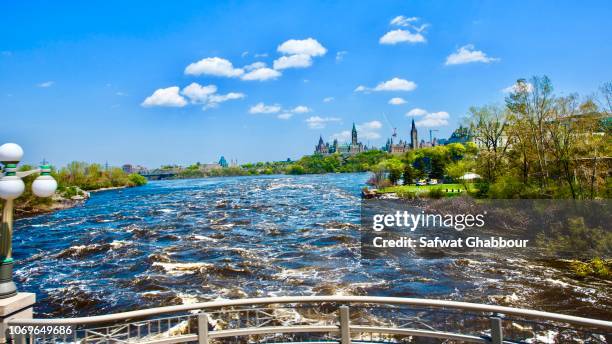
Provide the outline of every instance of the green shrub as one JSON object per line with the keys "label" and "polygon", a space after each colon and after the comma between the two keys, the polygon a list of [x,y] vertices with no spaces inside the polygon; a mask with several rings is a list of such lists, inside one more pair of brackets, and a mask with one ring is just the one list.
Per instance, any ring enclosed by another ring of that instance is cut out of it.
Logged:
{"label": "green shrub", "polygon": [[406,199],[416,199],[418,196],[417,191],[403,190],[399,189],[396,193],[399,198]]}
{"label": "green shrub", "polygon": [[489,195],[491,198],[502,199],[508,199],[519,198],[524,189],[524,184],[517,178],[513,176],[503,176],[493,183],[489,185]]}
{"label": "green shrub", "polygon": [[133,185],[137,186],[141,186],[146,184],[147,183],[147,179],[141,175],[136,173],[133,173],[129,175],[128,178]]}
{"label": "green shrub", "polygon": [[296,175],[300,175],[305,173],[305,168],[300,165],[296,164],[292,164],[287,170],[288,175],[289,174]]}
{"label": "green shrub", "polygon": [[605,279],[611,279],[612,275],[610,272],[609,263],[598,257],[597,257],[587,262],[577,261],[572,261],[570,267],[576,277],[581,278],[585,278],[591,276],[600,278]]}
{"label": "green shrub", "polygon": [[446,194],[446,193],[443,189],[439,188],[434,188],[430,189],[427,195],[428,195],[428,197],[436,199],[439,199],[445,196]]}

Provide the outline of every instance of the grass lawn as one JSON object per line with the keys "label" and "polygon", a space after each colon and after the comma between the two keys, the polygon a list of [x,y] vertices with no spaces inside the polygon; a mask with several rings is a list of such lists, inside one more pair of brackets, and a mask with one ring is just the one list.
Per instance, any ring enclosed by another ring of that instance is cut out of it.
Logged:
{"label": "grass lawn", "polygon": [[[439,184],[435,185],[425,185],[421,186],[413,185],[401,185],[388,187],[378,190],[379,193],[395,193],[399,194],[406,193],[417,193],[415,194],[427,193],[433,189],[440,189],[446,193],[448,197],[449,196],[461,193],[466,192],[465,187],[461,184]],[[473,188],[473,186],[468,183],[468,187]]]}

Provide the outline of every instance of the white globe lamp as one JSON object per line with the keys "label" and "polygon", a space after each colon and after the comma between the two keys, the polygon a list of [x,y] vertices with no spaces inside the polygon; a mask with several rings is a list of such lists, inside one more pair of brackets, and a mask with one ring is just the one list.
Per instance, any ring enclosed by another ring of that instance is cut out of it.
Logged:
{"label": "white globe lamp", "polygon": [[35,195],[39,197],[48,197],[52,196],[55,192],[58,186],[56,181],[50,174],[50,167],[47,165],[42,165],[41,168],[41,175],[35,179],[32,185],[32,190]]}
{"label": "white globe lamp", "polygon": [[0,162],[7,163],[18,163],[22,158],[24,153],[22,148],[18,145],[14,143],[7,143],[0,146]]}
{"label": "white globe lamp", "polygon": [[7,200],[13,200],[17,198],[23,194],[25,188],[24,184],[20,177],[14,176],[5,176],[0,179],[0,198]]}

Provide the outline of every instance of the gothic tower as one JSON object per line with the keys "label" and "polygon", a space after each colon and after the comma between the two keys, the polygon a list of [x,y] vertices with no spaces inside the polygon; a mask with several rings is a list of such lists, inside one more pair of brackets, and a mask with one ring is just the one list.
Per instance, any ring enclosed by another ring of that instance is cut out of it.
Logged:
{"label": "gothic tower", "polygon": [[357,132],[356,128],[355,123],[353,123],[352,132],[352,145],[357,145],[358,143]]}
{"label": "gothic tower", "polygon": [[418,135],[414,120],[415,119],[412,119],[411,138],[411,148],[414,149],[418,148]]}

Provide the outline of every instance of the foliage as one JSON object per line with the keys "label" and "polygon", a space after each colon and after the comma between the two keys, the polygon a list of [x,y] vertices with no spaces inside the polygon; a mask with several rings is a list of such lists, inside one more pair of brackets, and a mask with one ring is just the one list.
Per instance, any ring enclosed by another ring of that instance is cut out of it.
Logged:
{"label": "foliage", "polygon": [[441,188],[437,187],[438,188],[431,188],[428,193],[428,196],[429,198],[438,199],[443,197],[447,195],[446,194]]}
{"label": "foliage", "polygon": [[598,227],[592,228],[587,227],[582,217],[577,218],[572,218],[568,219],[566,225],[554,228],[550,234],[539,233],[536,240],[537,245],[545,249],[546,252],[554,256],[566,256],[587,258],[594,257],[610,257],[612,254],[612,232],[603,229]]}
{"label": "foliage", "polygon": [[141,175],[136,173],[133,173],[128,175],[128,178],[133,185],[137,186],[141,186],[146,184],[147,183],[147,179]]}
{"label": "foliage", "polygon": [[612,274],[610,271],[612,264],[598,257],[596,257],[587,262],[577,261],[572,261],[570,266],[576,277],[581,278],[585,278],[591,276],[600,278],[605,279],[612,279]]}

